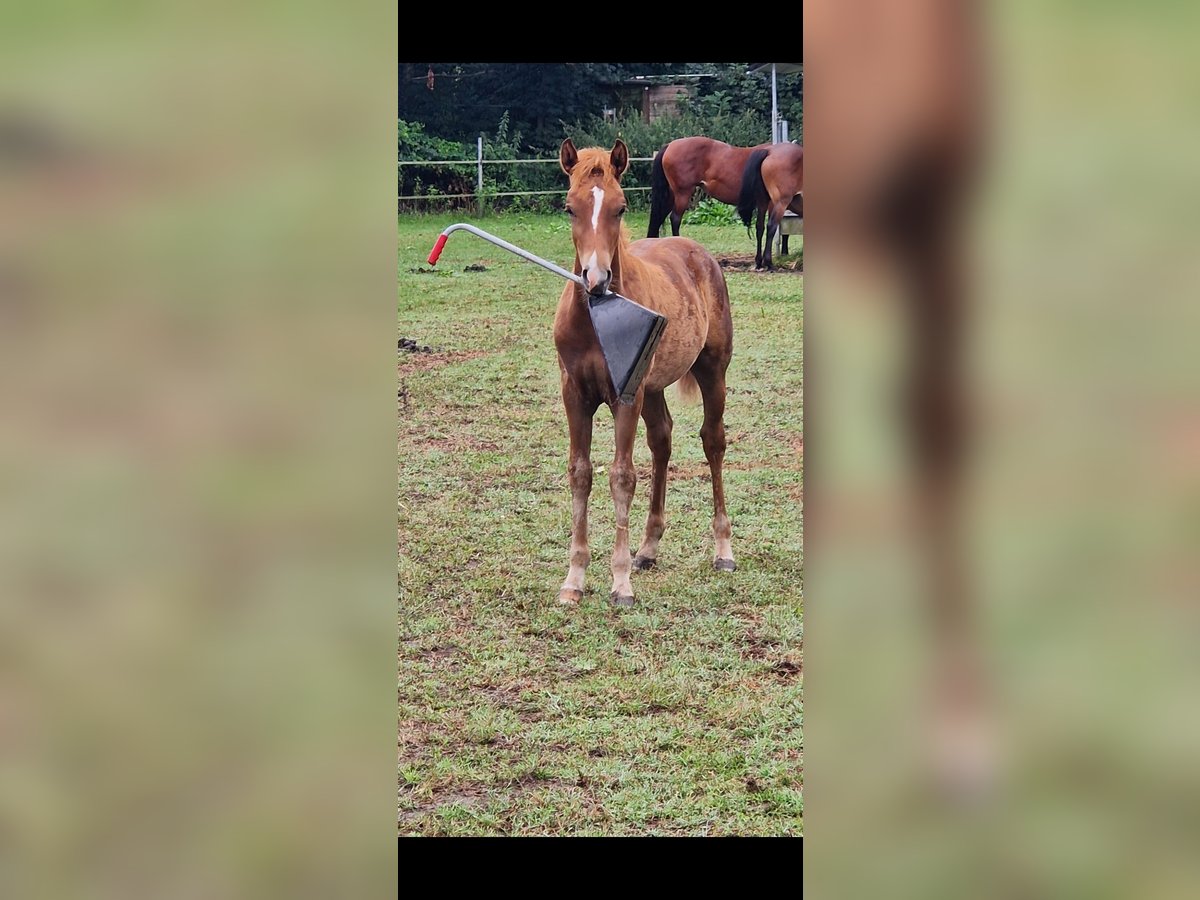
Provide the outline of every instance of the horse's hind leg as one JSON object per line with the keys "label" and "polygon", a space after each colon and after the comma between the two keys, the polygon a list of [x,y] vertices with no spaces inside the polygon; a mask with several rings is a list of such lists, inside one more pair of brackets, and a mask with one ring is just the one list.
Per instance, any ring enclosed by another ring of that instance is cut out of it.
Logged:
{"label": "horse's hind leg", "polygon": [[661,204],[652,197],[650,215],[647,238],[659,238],[662,226],[673,208],[673,197],[661,203]]}
{"label": "horse's hind leg", "polygon": [[768,218],[768,222],[763,253],[763,263],[762,268],[769,270],[773,269],[772,256],[772,249],[774,238],[779,227],[779,221],[772,211]]}
{"label": "horse's hind leg", "polygon": [[558,596],[559,603],[576,604],[583,596],[585,571],[590,561],[587,518],[588,502],[592,485],[592,467],[590,459],[594,414],[598,404],[584,400],[569,382],[563,385],[563,398],[568,421],[570,444],[568,472],[572,496],[572,525],[569,570]]}
{"label": "horse's hind leg", "polygon": [[701,433],[704,451],[710,467],[713,492],[714,513],[712,523],[715,545],[714,568],[720,571],[734,571],[736,567],[731,546],[731,523],[726,511],[723,484],[723,463],[726,446],[725,430],[723,420],[726,393],[725,374],[729,359],[727,352],[722,359],[704,350],[692,369],[702,392],[704,415]]}
{"label": "horse's hind leg", "polygon": [[680,227],[683,215],[687,210],[690,204],[691,198],[691,192],[678,191],[674,193],[674,205],[670,217],[673,236],[679,236],[680,232]]}
{"label": "horse's hind leg", "polygon": [[762,267],[762,241],[764,229],[765,210],[761,209],[757,212],[756,227],[756,244],[755,267],[757,269]]}
{"label": "horse's hind leg", "polygon": [[631,606],[634,602],[633,590],[630,581],[632,562],[629,549],[629,512],[637,480],[633,460],[633,449],[638,420],[643,402],[641,396],[630,406],[615,401],[612,405],[614,418],[615,448],[614,459],[610,468],[610,486],[614,505],[616,532],[612,561],[613,580],[610,601],[619,606]]}
{"label": "horse's hind leg", "polygon": [[[788,205],[787,209],[794,213],[802,219],[803,215],[803,209],[802,196],[800,193],[796,193]],[[781,253],[786,256],[788,253],[788,245],[789,235],[785,232],[781,237]]]}
{"label": "horse's hind leg", "polygon": [[645,570],[653,568],[656,562],[658,546],[665,528],[665,503],[667,472],[671,451],[671,436],[673,423],[662,392],[645,394],[642,413],[647,429],[647,442],[651,451],[653,463],[650,507],[642,543],[632,563],[634,569]]}

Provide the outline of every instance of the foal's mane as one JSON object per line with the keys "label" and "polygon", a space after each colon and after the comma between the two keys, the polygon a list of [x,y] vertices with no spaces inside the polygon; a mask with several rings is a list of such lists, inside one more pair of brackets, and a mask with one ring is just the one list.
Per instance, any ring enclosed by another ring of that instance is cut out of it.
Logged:
{"label": "foal's mane", "polygon": [[[610,151],[599,147],[591,147],[577,150],[578,159],[572,171],[571,177],[573,184],[576,179],[584,180],[592,178],[612,179],[616,180],[610,158]],[[593,174],[595,169],[600,169],[602,174],[598,175]]]}

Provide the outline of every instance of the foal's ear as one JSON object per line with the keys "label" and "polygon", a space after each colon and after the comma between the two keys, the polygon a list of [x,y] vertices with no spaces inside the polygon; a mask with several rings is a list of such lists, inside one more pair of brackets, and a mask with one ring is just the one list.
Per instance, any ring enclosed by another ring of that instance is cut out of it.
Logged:
{"label": "foal's ear", "polygon": [[610,155],[610,161],[613,168],[615,177],[619,179],[622,174],[627,168],[629,160],[629,152],[626,144],[619,137],[615,143]]}
{"label": "foal's ear", "polygon": [[560,155],[559,159],[562,170],[569,176],[578,161],[578,153],[576,148],[571,139],[567,138],[562,144],[560,148]]}

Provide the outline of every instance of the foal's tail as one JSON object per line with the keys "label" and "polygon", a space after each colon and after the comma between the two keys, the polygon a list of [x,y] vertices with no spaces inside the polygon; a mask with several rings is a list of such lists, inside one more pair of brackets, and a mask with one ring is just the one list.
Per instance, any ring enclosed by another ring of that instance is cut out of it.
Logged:
{"label": "foal's tail", "polygon": [[658,238],[663,223],[674,207],[674,197],[664,171],[662,159],[666,144],[655,154],[652,164],[651,181],[651,198],[650,221],[647,238]]}
{"label": "foal's tail", "polygon": [[761,175],[761,165],[769,153],[769,149],[760,149],[752,152],[748,159],[744,169],[741,189],[737,205],[737,211],[749,234],[751,218],[757,207],[759,200],[766,195],[766,188]]}
{"label": "foal's tail", "polygon": [[680,379],[675,383],[676,393],[681,403],[688,405],[694,404],[701,399],[701,389],[693,373],[689,371]]}

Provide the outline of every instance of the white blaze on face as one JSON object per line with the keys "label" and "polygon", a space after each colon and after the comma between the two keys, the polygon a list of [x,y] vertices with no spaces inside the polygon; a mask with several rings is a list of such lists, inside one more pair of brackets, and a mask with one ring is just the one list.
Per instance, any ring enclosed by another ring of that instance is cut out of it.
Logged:
{"label": "white blaze on face", "polygon": [[604,197],[604,192],[599,186],[593,186],[592,191],[594,199],[594,208],[591,222],[595,233],[598,229],[598,221]]}

